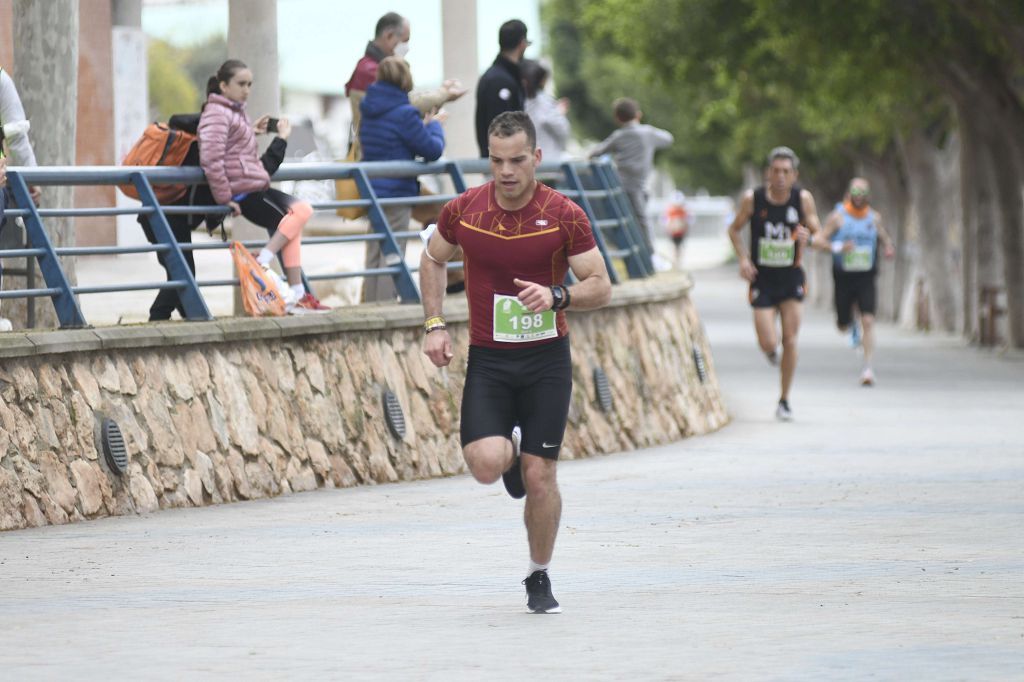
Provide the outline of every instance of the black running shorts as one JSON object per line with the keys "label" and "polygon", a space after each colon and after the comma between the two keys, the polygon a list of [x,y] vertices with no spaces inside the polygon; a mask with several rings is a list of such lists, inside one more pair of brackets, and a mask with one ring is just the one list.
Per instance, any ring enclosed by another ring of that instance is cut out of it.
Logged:
{"label": "black running shorts", "polygon": [[522,434],[521,452],[557,460],[565,430],[572,389],[572,370],[569,340],[567,336],[542,345],[526,348],[497,349],[470,345],[461,413],[460,435],[463,447],[483,437],[494,436],[509,437],[514,426],[519,424]]}
{"label": "black running shorts", "polygon": [[838,327],[845,328],[851,325],[853,317],[853,305],[856,304],[861,313],[875,315],[877,299],[876,280],[876,272],[843,272],[833,269],[834,287],[834,300]]}
{"label": "black running shorts", "polygon": [[759,271],[755,280],[750,286],[749,298],[751,306],[755,308],[770,308],[775,307],[787,300],[803,301],[806,291],[805,275],[802,268],[786,268],[784,269],[763,269]]}

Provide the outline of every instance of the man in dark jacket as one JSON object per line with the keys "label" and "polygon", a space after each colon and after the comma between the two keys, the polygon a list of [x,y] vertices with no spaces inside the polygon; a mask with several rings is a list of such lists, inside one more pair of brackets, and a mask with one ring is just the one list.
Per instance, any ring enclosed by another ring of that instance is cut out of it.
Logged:
{"label": "man in dark jacket", "polygon": [[508,111],[524,111],[525,97],[521,80],[519,64],[522,59],[526,49],[531,43],[527,38],[527,27],[521,20],[511,20],[504,23],[499,30],[499,41],[500,53],[492,64],[479,80],[476,92],[476,116],[475,121],[477,140],[481,157],[488,158],[488,129],[491,122],[498,114]]}

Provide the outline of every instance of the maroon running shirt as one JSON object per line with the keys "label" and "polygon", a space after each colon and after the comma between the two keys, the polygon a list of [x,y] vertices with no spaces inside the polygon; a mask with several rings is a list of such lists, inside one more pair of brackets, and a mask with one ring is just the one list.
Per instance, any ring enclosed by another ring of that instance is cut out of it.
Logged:
{"label": "maroon running shirt", "polygon": [[[531,202],[518,211],[507,211],[499,206],[495,198],[495,186],[493,181],[467,191],[444,206],[437,224],[438,231],[447,242],[460,246],[464,252],[465,283],[469,304],[471,345],[495,348],[526,347],[541,345],[555,339],[513,343],[493,339],[493,318],[494,294],[517,296],[521,289],[512,282],[514,278],[549,286],[562,282],[568,270],[568,257],[585,253],[596,246],[589,219],[581,208],[563,195],[538,182]],[[564,312],[558,312],[555,319],[559,338],[569,332]]]}

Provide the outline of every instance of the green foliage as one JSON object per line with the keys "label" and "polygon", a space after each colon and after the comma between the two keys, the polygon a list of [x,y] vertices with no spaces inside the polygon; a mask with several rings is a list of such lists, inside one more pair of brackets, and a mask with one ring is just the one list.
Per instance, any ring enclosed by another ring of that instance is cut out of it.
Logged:
{"label": "green foliage", "polygon": [[148,51],[148,67],[150,106],[159,120],[166,121],[172,114],[196,112],[204,101],[207,81],[227,58],[227,45],[223,36],[216,36],[188,48],[178,48],[162,40],[152,39]]}
{"label": "green foliage", "polygon": [[[1011,53],[1023,11],[995,0],[952,3],[941,0],[860,0],[856,3],[820,0],[548,0],[543,16],[551,23],[555,79],[563,93],[586,104],[581,112],[574,107],[574,122],[586,135],[599,136],[602,122],[591,110],[596,104],[606,109],[611,97],[637,92],[649,121],[672,130],[678,142],[669,157],[676,180],[688,187],[704,185],[715,191],[733,191],[745,167],[760,165],[768,148],[787,143],[801,154],[804,179],[852,173],[856,158],[879,154],[910,127],[953,127],[949,95],[938,72],[944,61],[959,58],[965,63],[990,55],[1005,59]],[[1010,17],[1013,28],[999,27]]]}
{"label": "green foliage", "polygon": [[151,110],[159,120],[165,121],[173,114],[197,110],[199,99],[199,92],[181,65],[181,61],[177,49],[162,40],[151,40],[148,51],[148,84]]}

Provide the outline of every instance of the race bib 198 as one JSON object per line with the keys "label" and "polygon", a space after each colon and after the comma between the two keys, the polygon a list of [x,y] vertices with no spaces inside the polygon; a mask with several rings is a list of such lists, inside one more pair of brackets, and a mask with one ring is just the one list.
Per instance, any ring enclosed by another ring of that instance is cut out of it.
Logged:
{"label": "race bib 198", "polygon": [[873,249],[868,245],[863,247],[856,247],[851,251],[842,254],[842,266],[844,271],[849,272],[865,272],[871,269],[873,262]]}
{"label": "race bib 198", "polygon": [[758,264],[771,267],[787,267],[794,265],[795,253],[795,242],[791,239],[770,240],[763,238],[759,240],[758,252]]}
{"label": "race bib 198", "polygon": [[494,294],[493,337],[494,341],[517,343],[557,337],[558,333],[556,326],[556,315],[554,311],[532,312],[520,303],[517,297]]}

